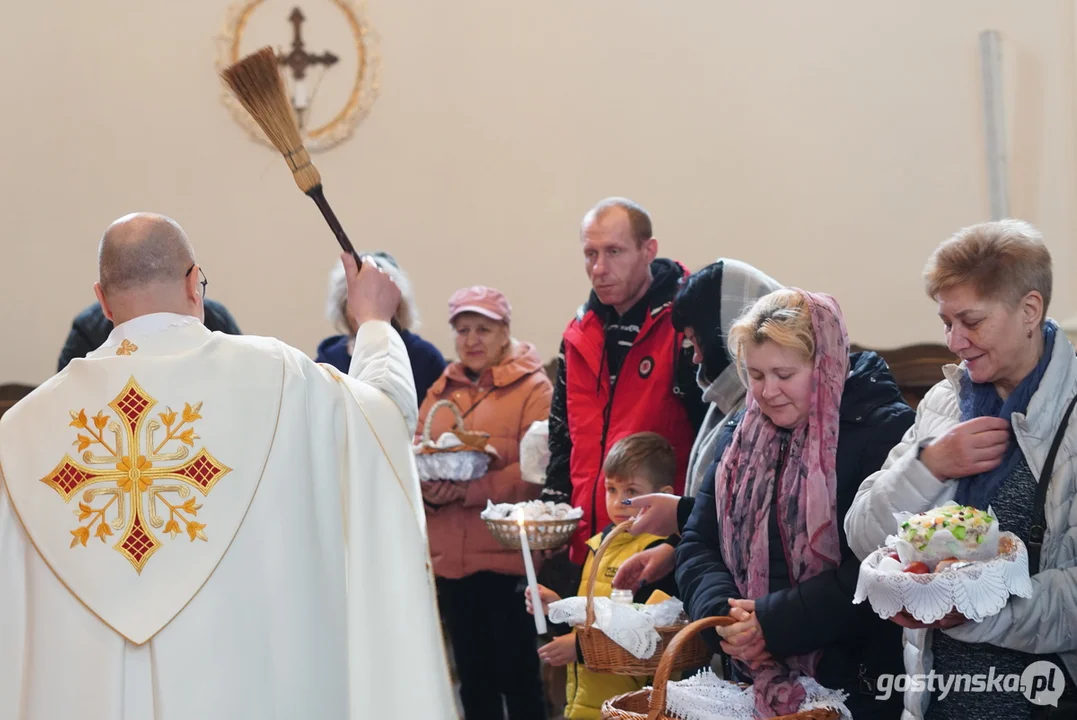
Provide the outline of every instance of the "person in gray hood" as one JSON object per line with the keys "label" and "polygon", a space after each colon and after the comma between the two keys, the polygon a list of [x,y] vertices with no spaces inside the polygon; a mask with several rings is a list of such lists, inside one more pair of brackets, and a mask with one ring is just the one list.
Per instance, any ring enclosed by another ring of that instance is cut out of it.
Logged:
{"label": "person in gray hood", "polygon": [[687,277],[674,301],[672,321],[675,329],[684,333],[695,349],[694,361],[698,364],[697,381],[704,393],[703,398],[709,405],[703,424],[698,433],[690,455],[685,491],[685,497],[694,497],[701,485],[704,473],[714,458],[714,449],[720,427],[744,407],[746,390],[738,375],[726,345],[727,330],[740,315],[762,297],[782,287],[780,283],[754,267],[735,259],[720,259]]}
{"label": "person in gray hood", "polygon": [[[726,346],[727,331],[738,318],[759,299],[782,287],[780,283],[753,266],[735,259],[721,258],[684,279],[673,302],[672,322],[676,330],[683,333],[695,350],[693,359],[697,366],[697,380],[708,408],[702,425],[697,433],[689,458],[684,496],[652,494],[633,499],[630,504],[643,509],[630,533],[637,534],[646,532],[664,536],[679,535],[692,511],[694,499],[713,460],[720,429],[744,408],[746,391]],[[654,573],[671,572],[673,565],[673,545],[665,545],[636,555],[624,565],[614,582],[614,587],[628,587],[645,577],[659,577]]]}

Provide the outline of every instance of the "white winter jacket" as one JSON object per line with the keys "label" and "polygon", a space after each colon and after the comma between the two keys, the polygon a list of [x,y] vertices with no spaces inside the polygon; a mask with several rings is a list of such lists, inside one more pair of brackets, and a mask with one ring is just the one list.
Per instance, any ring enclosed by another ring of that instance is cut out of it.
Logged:
{"label": "white winter jacket", "polygon": [[[1032,578],[1033,594],[1029,599],[1012,597],[1002,612],[979,623],[970,622],[946,631],[953,638],[972,643],[985,643],[1034,654],[1060,653],[1071,678],[1077,677],[1077,502],[1077,409],[1059,449],[1045,503],[1046,527],[1039,573]],[[916,457],[919,442],[940,436],[959,422],[958,389],[962,367],[949,365],[944,368],[945,379],[932,388],[918,406],[915,423],[889,455],[881,470],[868,477],[862,484],[844,522],[849,544],[858,557],[863,558],[882,545],[886,536],[894,532],[894,512],[922,512],[954,498],[957,482],[938,480]],[[1059,330],[1047,370],[1029,404],[1027,415],[1013,414],[1012,423],[1017,441],[1032,474],[1038,479],[1062,416],[1077,391],[1077,358],[1072,344]],[[904,655],[907,674],[926,674],[932,669],[931,630],[906,630]],[[905,693],[903,720],[923,719],[930,700],[930,693],[909,691]]]}

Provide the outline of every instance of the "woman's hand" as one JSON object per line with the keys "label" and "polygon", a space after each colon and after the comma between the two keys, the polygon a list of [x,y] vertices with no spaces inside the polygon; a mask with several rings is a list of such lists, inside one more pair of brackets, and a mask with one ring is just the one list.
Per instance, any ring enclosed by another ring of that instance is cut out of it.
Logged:
{"label": "woman's hand", "polygon": [[[543,614],[547,614],[551,603],[559,601],[561,598],[557,593],[542,585],[538,585]],[[534,610],[530,592],[525,591],[525,605],[528,613],[534,615]]]}
{"label": "woman's hand", "polygon": [[637,590],[648,582],[655,582],[673,572],[675,568],[675,550],[673,546],[668,544],[663,544],[634,555],[622,564],[612,582],[613,588]]}
{"label": "woman's hand", "polygon": [[646,533],[664,537],[679,533],[679,528],[677,522],[677,507],[681,498],[675,495],[660,493],[656,493],[642,496],[622,501],[625,506],[639,511],[628,531],[634,536]]}
{"label": "woman's hand", "polygon": [[422,481],[421,490],[424,500],[432,505],[443,506],[459,501],[463,501],[466,495],[466,490],[463,485],[450,481]]}
{"label": "woman's hand", "polygon": [[755,614],[755,605],[753,600],[730,599],[730,615],[736,622],[731,625],[715,628],[722,639],[721,646],[723,651],[732,658],[746,662],[753,670],[774,660],[767,651],[762,629]]}
{"label": "woman's hand", "polygon": [[550,666],[562,666],[579,661],[578,660],[574,633],[558,637],[538,650],[539,658]]}
{"label": "woman's hand", "polygon": [[1010,421],[995,417],[979,417],[956,425],[921,451],[920,460],[938,479],[943,480],[966,477],[993,470],[1001,464],[1010,442]]}

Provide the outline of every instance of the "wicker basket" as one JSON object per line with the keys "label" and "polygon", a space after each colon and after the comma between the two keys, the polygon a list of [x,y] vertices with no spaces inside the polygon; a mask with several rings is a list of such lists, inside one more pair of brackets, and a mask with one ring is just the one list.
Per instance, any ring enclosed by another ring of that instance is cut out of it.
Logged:
{"label": "wicker basket", "polygon": [[[420,480],[427,481],[446,480],[460,482],[478,479],[485,475],[489,467],[491,456],[485,449],[489,438],[487,433],[468,431],[464,429],[463,418],[459,409],[451,400],[440,400],[433,405],[427,414],[420,451],[416,456],[416,464]],[[436,412],[444,407],[453,411],[456,421],[452,432],[463,444],[451,448],[439,449],[432,447],[431,433],[432,421]]]}
{"label": "wicker basket", "polygon": [[[666,686],[677,662],[678,657],[686,645],[697,639],[702,630],[729,624],[735,621],[725,615],[701,619],[684,627],[669,643],[655,674],[653,687],[618,696],[605,701],[601,709],[601,720],[678,720],[666,715]],[[777,717],[772,720],[839,720],[840,714],[836,711],[825,709],[815,709],[794,714]]]}
{"label": "wicker basket", "polygon": [[[585,625],[577,630],[577,636],[583,656],[584,663],[589,670],[608,674],[638,676],[654,676],[670,642],[688,623],[656,628],[660,638],[653,656],[647,659],[637,658],[624,648],[613,641],[599,629],[594,627],[594,590],[601,558],[612,541],[631,526],[633,521],[629,520],[615,527],[599,547],[592,562],[592,569],[588,581]],[[671,671],[689,670],[710,664],[713,653],[703,640],[696,634],[682,642],[681,653],[671,660]]]}
{"label": "wicker basket", "polygon": [[[549,520],[528,520],[524,522],[529,546],[531,550],[556,550],[568,544],[578,527],[581,518]],[[518,520],[513,519],[484,519],[490,531],[502,546],[517,550],[521,549]]]}

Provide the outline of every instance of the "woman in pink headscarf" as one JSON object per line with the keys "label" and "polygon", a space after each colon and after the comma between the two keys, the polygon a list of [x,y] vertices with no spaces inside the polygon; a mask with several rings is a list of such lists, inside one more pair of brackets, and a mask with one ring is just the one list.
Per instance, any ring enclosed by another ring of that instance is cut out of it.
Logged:
{"label": "woman in pink headscarf", "polygon": [[858,718],[898,718],[902,699],[876,700],[875,677],[902,671],[900,636],[866,604],[851,605],[860,564],[846,543],[841,522],[862,480],[878,468],[912,423],[915,415],[904,400],[884,361],[873,352],[849,354],[849,343],[840,308],[833,297],[784,288],[762,298],[730,328],[728,342],[749,390],[747,407],[718,440],[715,465],[700,491],[677,553],[677,583],[692,619],[729,614],[739,621],[711,636],[713,644],[730,658],[732,677],[755,684],[758,717],[795,713],[805,695],[796,678],[808,675],[824,686],[848,692],[847,708]]}

